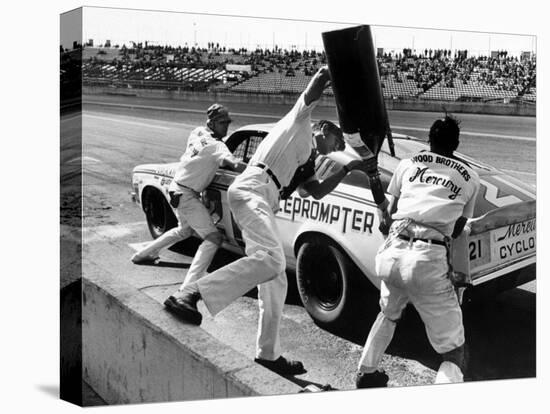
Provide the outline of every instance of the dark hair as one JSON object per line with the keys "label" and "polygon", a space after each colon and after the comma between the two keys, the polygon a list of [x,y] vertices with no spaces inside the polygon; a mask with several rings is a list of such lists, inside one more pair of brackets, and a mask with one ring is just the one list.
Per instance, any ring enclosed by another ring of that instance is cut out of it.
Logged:
{"label": "dark hair", "polygon": [[429,140],[430,144],[439,149],[449,152],[455,151],[458,147],[459,142],[460,126],[459,128],[460,121],[450,115],[446,114],[444,118],[436,120],[432,125],[429,132]]}
{"label": "dark hair", "polygon": [[313,124],[312,128],[313,132],[321,132],[324,134],[330,133],[336,136],[338,142],[337,151],[345,150],[345,143],[342,131],[337,125],[330,121],[326,120],[320,120]]}

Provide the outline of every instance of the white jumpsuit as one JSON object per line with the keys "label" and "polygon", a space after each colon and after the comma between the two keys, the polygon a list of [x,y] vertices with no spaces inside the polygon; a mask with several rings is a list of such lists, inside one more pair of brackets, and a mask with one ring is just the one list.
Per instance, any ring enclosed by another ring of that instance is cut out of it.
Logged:
{"label": "white jumpsuit", "polygon": [[[479,188],[479,178],[476,172],[460,161],[430,152],[424,151],[409,159],[401,160],[387,189],[390,194],[399,198],[397,210],[392,217],[396,221],[392,224],[387,242],[379,250],[376,257],[376,273],[381,280],[380,301],[381,311],[370,330],[359,365],[359,372],[372,372],[377,369],[383,354],[392,339],[396,323],[409,300],[414,305],[424,323],[429,341],[438,353],[443,354],[460,347],[465,343],[461,309],[453,287],[447,276],[448,266],[445,246],[417,240],[413,242],[396,237],[397,233],[411,237],[442,241],[444,235],[450,237],[456,220],[461,216],[472,217],[477,192]],[[462,371],[454,364],[444,361],[435,382],[462,382]],[[406,229],[400,230],[400,225],[408,218],[414,220]]]}
{"label": "white jumpsuit", "polygon": [[175,212],[178,222],[178,226],[166,232],[138,253],[141,256],[156,256],[161,249],[172,245],[191,236],[194,230],[203,240],[194,257],[180,290],[189,283],[196,280],[205,274],[218,248],[217,244],[205,238],[210,234],[218,232],[209,213],[200,200],[200,194],[210,183],[214,177],[217,170],[225,158],[230,158],[232,154],[224,143],[212,137],[212,131],[206,127],[198,127],[192,131],[188,139],[186,150],[182,156],[169,190],[182,194]]}
{"label": "white jumpsuit", "polygon": [[308,160],[312,149],[311,112],[316,102],[306,106],[303,93],[290,112],[278,122],[259,146],[246,169],[229,188],[228,195],[229,205],[237,223],[242,230],[242,235],[246,245],[245,250],[246,256],[200,279],[197,283],[201,296],[210,313],[214,315],[254,287],[258,286],[259,321],[256,351],[256,358],[275,360],[281,355],[279,328],[287,290],[286,263],[282,245],[275,223],[275,213],[278,209],[279,201],[279,190],[273,180],[264,169],[252,165],[260,162],[269,168],[283,187],[288,185],[297,168]]}

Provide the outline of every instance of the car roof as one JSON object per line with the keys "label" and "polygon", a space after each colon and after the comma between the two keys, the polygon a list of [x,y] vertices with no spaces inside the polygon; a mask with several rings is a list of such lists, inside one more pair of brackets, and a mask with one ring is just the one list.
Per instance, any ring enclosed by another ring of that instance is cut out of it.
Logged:
{"label": "car roof", "polygon": [[245,125],[239,128],[235,131],[233,132],[248,131],[257,131],[270,132],[270,130],[274,127],[276,123],[274,122],[272,123],[267,123],[251,124]]}
{"label": "car roof", "polygon": [[[276,122],[271,122],[273,123],[268,123],[248,124],[241,127],[234,131],[233,133],[244,131],[261,131],[269,133],[276,124]],[[413,139],[417,140],[418,138],[416,137],[398,133],[393,132],[392,135],[394,138],[403,139]]]}

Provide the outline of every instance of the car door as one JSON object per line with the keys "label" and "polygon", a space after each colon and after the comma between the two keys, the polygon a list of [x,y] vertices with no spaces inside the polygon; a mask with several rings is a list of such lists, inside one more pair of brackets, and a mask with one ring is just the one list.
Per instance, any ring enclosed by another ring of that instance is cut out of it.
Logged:
{"label": "car door", "polygon": [[[241,231],[236,224],[230,211],[227,196],[227,190],[239,173],[226,168],[220,168],[217,172],[212,182],[203,194],[203,201],[209,210],[217,227],[224,236],[226,241],[231,245],[237,247],[244,247]],[[268,133],[260,130],[241,130],[232,134],[225,142],[228,148],[238,160],[247,165],[263,139]]]}

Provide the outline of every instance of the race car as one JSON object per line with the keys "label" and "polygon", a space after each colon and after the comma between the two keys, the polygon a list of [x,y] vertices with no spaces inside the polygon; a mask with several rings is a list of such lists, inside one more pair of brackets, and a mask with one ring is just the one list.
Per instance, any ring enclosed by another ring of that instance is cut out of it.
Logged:
{"label": "race car", "polygon": [[[375,255],[384,238],[379,229],[379,219],[366,176],[362,171],[352,171],[331,193],[320,200],[302,196],[295,191],[288,199],[281,200],[276,218],[286,257],[288,269],[295,273],[300,297],[307,312],[318,325],[329,329],[334,328],[348,320],[366,298],[365,290],[380,286],[374,268]],[[465,291],[467,299],[482,293],[492,295],[535,279],[536,255],[536,236],[535,189],[528,185],[492,167],[460,153],[455,153],[456,157],[468,163],[479,174],[481,185],[477,198],[474,216],[479,218],[472,227],[472,232],[463,246],[455,251],[461,271],[469,276],[472,286]],[[134,168],[132,178],[132,197],[143,209],[151,235],[156,238],[178,223],[169,202],[168,188],[178,163],[140,165]],[[224,237],[223,247],[238,254],[244,254],[244,245],[240,230],[233,220],[228,204],[226,192],[238,173],[225,169],[219,169],[213,181],[202,195],[203,202],[209,210],[217,227]],[[386,189],[399,160],[429,148],[426,142],[406,135],[393,134],[394,152],[382,148],[378,158],[382,184]],[[260,143],[275,124],[257,124],[241,127],[224,141],[232,153],[245,164],[249,161]],[[360,155],[347,142],[345,151],[332,153],[317,161],[322,164],[317,170],[321,179]]]}

